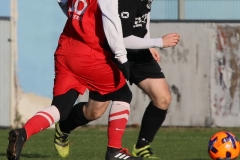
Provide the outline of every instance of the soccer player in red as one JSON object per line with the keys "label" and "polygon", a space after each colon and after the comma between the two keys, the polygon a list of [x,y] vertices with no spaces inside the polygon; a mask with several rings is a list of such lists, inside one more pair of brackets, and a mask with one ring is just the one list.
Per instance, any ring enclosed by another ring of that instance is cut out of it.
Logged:
{"label": "soccer player in red", "polygon": [[[9,132],[9,142],[6,155],[9,160],[19,160],[23,144],[33,135],[49,127],[56,122],[65,120],[69,115],[76,100],[80,94],[84,94],[86,89],[90,90],[89,97],[89,101],[78,105],[78,117],[82,122],[87,123],[96,116],[93,111],[100,110],[105,110],[111,99],[114,112],[110,125],[115,132],[115,136],[109,138],[113,145],[107,147],[106,160],[115,160],[119,159],[134,160],[139,160],[143,159],[133,157],[123,150],[121,145],[121,141],[128,118],[130,110],[130,103],[132,96],[131,92],[126,83],[125,77],[127,80],[129,76],[129,69],[125,50],[122,38],[121,26],[115,24],[121,24],[117,13],[109,12],[106,7],[114,7],[114,2],[106,0],[68,0],[68,18],[62,33],[61,33],[56,51],[54,56],[55,68],[55,74],[52,105],[36,113],[32,118],[28,120],[22,128],[18,129],[14,129]],[[121,72],[115,64],[111,61],[112,55],[105,49],[107,43],[106,36],[115,58],[120,62],[124,69]],[[59,138],[65,135],[59,132]],[[107,31],[105,36],[104,30]],[[115,13],[117,16],[113,17]]]}
{"label": "soccer player in red", "polygon": [[[164,48],[177,45],[180,39],[179,35],[175,33],[168,34],[160,38],[150,38],[149,26],[150,22],[150,13],[152,0],[120,0],[118,10],[121,20],[125,46],[128,52],[128,58],[130,65],[130,84],[134,83],[148,95],[151,101],[147,107],[143,117],[138,140],[132,151],[133,156],[139,157],[156,158],[150,147],[150,142],[152,142],[158,130],[161,126],[165,119],[168,108],[171,100],[171,96],[167,82],[161,68],[158,63],[159,59],[158,52],[154,49],[155,47]],[[60,129],[69,134],[72,130],[78,126],[83,125],[77,117],[76,112],[78,104],[73,109],[72,114],[64,121],[60,122]],[[109,125],[108,134],[110,135],[114,135],[114,129],[113,131]],[[113,116],[110,112],[109,119]],[[61,151],[57,149],[60,155]],[[68,146],[64,148],[67,150]]]}

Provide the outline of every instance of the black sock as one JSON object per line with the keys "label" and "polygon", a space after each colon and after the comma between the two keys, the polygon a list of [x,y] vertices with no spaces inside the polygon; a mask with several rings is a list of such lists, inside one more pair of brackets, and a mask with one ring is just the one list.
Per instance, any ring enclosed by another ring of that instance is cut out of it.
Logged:
{"label": "black sock", "polygon": [[142,119],[141,127],[139,135],[137,145],[136,143],[136,148],[141,148],[147,145],[151,142],[152,142],[157,132],[166,118],[167,110],[163,110],[158,108],[155,106],[154,106],[152,102],[150,102],[146,109]]}
{"label": "black sock", "polygon": [[60,121],[59,126],[61,131],[65,133],[71,133],[69,132],[80,126],[87,125],[85,124],[89,123],[89,121],[85,116],[83,110],[83,106],[87,103],[85,102],[81,102],[77,104],[73,106],[73,107],[69,115],[66,120]]}
{"label": "black sock", "polygon": [[136,146],[137,149],[141,148],[145,146],[149,145],[150,142],[148,141],[144,138],[139,136],[138,139]]}

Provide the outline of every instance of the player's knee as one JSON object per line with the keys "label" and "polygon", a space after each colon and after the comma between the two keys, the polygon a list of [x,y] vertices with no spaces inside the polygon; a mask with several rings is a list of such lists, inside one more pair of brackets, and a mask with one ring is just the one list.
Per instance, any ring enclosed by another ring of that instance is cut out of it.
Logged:
{"label": "player's knee", "polygon": [[103,115],[107,108],[109,104],[109,101],[103,102],[104,103],[100,102],[100,103],[95,101],[94,103],[90,103],[83,109],[85,117],[90,121],[92,121],[98,119]]}
{"label": "player's knee", "polygon": [[99,119],[103,114],[102,114],[98,112],[92,112],[89,118],[91,121]]}
{"label": "player's knee", "polygon": [[105,112],[101,112],[101,110],[96,109],[94,110],[88,111],[88,109],[85,113],[85,117],[90,121],[96,120],[100,118],[104,113]]}
{"label": "player's knee", "polygon": [[153,99],[153,102],[156,107],[161,109],[166,110],[169,108],[172,98],[170,94],[168,96],[167,94],[163,96],[159,96]]}

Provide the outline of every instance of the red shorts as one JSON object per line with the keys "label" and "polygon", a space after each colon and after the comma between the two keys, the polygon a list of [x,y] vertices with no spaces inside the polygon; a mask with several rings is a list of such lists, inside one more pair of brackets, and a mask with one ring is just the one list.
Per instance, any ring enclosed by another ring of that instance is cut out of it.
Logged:
{"label": "red shorts", "polygon": [[126,80],[121,72],[113,62],[109,58],[104,59],[100,59],[92,57],[82,56],[84,57],[75,56],[55,55],[55,75],[53,92],[54,96],[60,95],[66,93],[68,90],[73,89],[77,90],[82,95],[85,91],[87,89],[91,91],[96,91],[104,95],[115,91],[121,88],[126,84]]}

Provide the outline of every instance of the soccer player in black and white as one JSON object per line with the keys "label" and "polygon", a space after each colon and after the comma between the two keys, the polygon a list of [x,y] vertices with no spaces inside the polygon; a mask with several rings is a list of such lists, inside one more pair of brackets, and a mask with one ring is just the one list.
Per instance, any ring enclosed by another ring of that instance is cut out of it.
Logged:
{"label": "soccer player in black and white", "polygon": [[137,142],[134,146],[132,151],[132,155],[138,157],[157,158],[152,151],[150,144],[153,140],[157,132],[161,126],[165,119],[167,112],[169,106],[171,101],[171,94],[166,80],[163,72],[157,61],[159,60],[159,55],[155,48],[162,48],[171,47],[177,45],[180,39],[179,35],[175,33],[168,34],[160,38],[150,38],[150,32],[149,28],[150,22],[150,15],[152,0],[119,0],[119,14],[122,24],[123,34],[125,47],[127,48],[127,56],[129,61],[130,67],[130,84],[134,83],[136,85],[148,95],[151,100],[146,109],[142,119],[141,126]]}
{"label": "soccer player in black and white", "polygon": [[[149,29],[150,21],[150,15],[152,0],[119,0],[118,11],[121,21],[124,40],[124,44],[127,50],[127,55],[130,68],[130,84],[135,84],[148,95],[151,100],[146,109],[143,116],[140,130],[137,142],[133,148],[132,155],[136,157],[157,158],[152,151],[150,144],[164,121],[171,101],[171,94],[163,72],[158,63],[159,59],[159,54],[155,48],[165,48],[175,46],[179,43],[180,37],[178,33],[171,33],[159,38],[150,38],[150,33]],[[74,110],[70,117],[63,122],[60,122],[60,130],[64,129],[65,132],[70,133],[70,131],[83,124],[76,119],[78,118]],[[114,130],[109,127],[108,132],[109,135],[114,134]],[[114,158],[114,160],[121,159],[121,155]],[[58,152],[62,152],[65,148],[61,148]],[[102,111],[91,111],[94,113]],[[75,109],[79,105],[75,105]],[[71,122],[71,127],[67,126],[70,124]]]}

